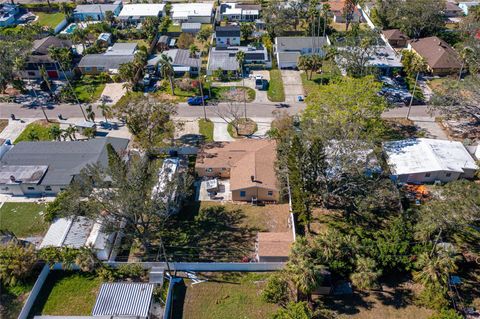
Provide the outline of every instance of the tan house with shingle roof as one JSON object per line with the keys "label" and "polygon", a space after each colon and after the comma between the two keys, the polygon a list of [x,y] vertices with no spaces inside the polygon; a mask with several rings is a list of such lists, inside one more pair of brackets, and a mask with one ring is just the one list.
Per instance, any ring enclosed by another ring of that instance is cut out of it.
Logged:
{"label": "tan house with shingle roof", "polygon": [[397,48],[402,48],[406,47],[409,39],[410,38],[401,31],[402,30],[396,29],[391,29],[387,30],[383,30],[382,33],[385,38],[385,39],[392,47]]}
{"label": "tan house with shingle roof", "polygon": [[459,72],[462,66],[462,63],[458,54],[453,48],[444,41],[437,37],[433,36],[433,37],[424,38],[416,40],[412,40],[409,44],[408,48],[419,55],[424,58],[427,63],[429,72],[430,72],[434,75],[446,75]]}
{"label": "tan house with shingle roof", "polygon": [[274,164],[276,160],[276,143],[272,140],[260,140],[244,139],[226,143],[217,143],[213,145],[208,145],[204,147],[197,157],[195,170],[198,177],[207,177],[230,178],[230,189],[232,193],[232,200],[237,201],[250,201],[253,199],[257,199],[261,201],[279,201],[279,191],[277,185],[277,179],[274,168]]}

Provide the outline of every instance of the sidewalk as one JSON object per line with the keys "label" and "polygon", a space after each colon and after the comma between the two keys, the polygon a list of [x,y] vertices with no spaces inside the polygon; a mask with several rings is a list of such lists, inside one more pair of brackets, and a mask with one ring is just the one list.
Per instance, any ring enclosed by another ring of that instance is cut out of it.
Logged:
{"label": "sidewalk", "polygon": [[13,120],[9,119],[9,124],[5,128],[0,134],[0,139],[10,139],[13,143],[18,137],[26,127],[29,124],[35,120],[33,119],[26,119],[22,121],[18,120]]}
{"label": "sidewalk", "polygon": [[225,121],[220,118],[216,117],[210,118],[210,119],[214,124],[214,132],[213,137],[214,141],[226,142],[235,140],[229,135],[228,130],[228,125]]}

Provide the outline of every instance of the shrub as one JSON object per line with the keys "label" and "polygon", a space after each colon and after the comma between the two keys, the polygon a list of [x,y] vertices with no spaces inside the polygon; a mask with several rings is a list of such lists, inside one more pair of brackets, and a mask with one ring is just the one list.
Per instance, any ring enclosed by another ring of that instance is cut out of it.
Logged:
{"label": "shrub", "polygon": [[6,286],[15,286],[19,282],[27,278],[37,259],[35,248],[31,245],[25,247],[12,242],[0,247],[0,282]]}
{"label": "shrub", "polygon": [[445,288],[439,286],[437,287],[433,287],[425,288],[418,296],[416,303],[421,306],[431,309],[440,310],[444,309],[449,307],[449,302],[446,297],[446,292]]}
{"label": "shrub", "polygon": [[141,279],[145,277],[147,273],[146,271],[141,265],[137,264],[124,264],[119,267],[115,272],[115,276],[120,279]]}
{"label": "shrub", "polygon": [[279,304],[283,305],[288,301],[289,297],[288,283],[285,278],[282,274],[274,274],[268,278],[267,284],[265,288],[262,293],[262,297],[266,302]]}
{"label": "shrub", "polygon": [[428,318],[431,319],[462,319],[463,317],[454,310],[452,309],[447,309],[449,310],[443,309],[445,310],[442,310],[436,314],[435,314]]}

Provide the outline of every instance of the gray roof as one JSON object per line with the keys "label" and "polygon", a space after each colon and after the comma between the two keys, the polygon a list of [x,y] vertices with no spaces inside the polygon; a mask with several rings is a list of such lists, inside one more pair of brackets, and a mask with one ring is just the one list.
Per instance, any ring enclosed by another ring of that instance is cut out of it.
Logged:
{"label": "gray roof", "polygon": [[73,247],[76,248],[80,248],[84,246],[94,224],[94,221],[90,219],[84,217],[78,216],[71,225],[65,238],[63,242],[63,246]]}
{"label": "gray roof", "polygon": [[[200,67],[202,61],[198,58],[194,58],[190,57],[190,53],[189,50],[179,49],[174,49],[168,50],[162,53],[172,58],[172,65],[179,66]],[[155,65],[161,58],[161,53],[148,60],[148,65]]]}
{"label": "gray roof", "polygon": [[77,5],[75,9],[74,8],[74,13],[94,13],[103,14],[108,11],[110,11],[114,12],[119,6],[119,4],[86,4],[82,5]]}
{"label": "gray roof", "polygon": [[118,69],[121,64],[132,62],[134,59],[134,55],[117,55],[95,54],[86,54],[81,60],[78,65],[78,67],[102,67],[106,69]]}
{"label": "gray roof", "polygon": [[112,45],[114,46],[109,47],[105,53],[105,55],[133,55],[138,47],[137,43],[133,42],[126,42],[124,43],[118,42],[114,44]]}
{"label": "gray roof", "polygon": [[278,37],[274,40],[277,46],[277,51],[300,51],[305,48],[310,48],[314,45],[320,48],[325,45],[328,45],[328,41],[326,37]]}
{"label": "gray roof", "polygon": [[42,55],[48,55],[48,50],[50,47],[63,48],[69,48],[72,46],[72,42],[69,40],[63,39],[53,36],[49,36],[35,41],[33,41],[32,52],[33,54]]}
{"label": "gray roof", "polygon": [[44,165],[0,165],[0,184],[14,184],[19,182],[23,183],[34,184],[38,184],[41,180],[48,169],[48,166]]}
{"label": "gray roof", "polygon": [[153,292],[154,284],[144,283],[124,283],[103,283],[101,287],[94,307],[92,312],[92,316],[110,315],[147,317],[149,313]]}
{"label": "gray roof", "polygon": [[3,156],[0,162],[1,165],[47,165],[48,169],[39,185],[68,185],[74,176],[79,174],[81,170],[89,164],[93,164],[97,163],[104,165],[108,165],[108,156],[106,148],[106,144],[110,144],[119,152],[124,151],[129,143],[129,139],[107,137],[105,138],[97,138],[85,141],[37,142],[21,142],[17,144]]}
{"label": "gray roof", "polygon": [[201,23],[192,23],[186,22],[181,24],[181,29],[184,30],[200,30],[201,28]]}
{"label": "gray roof", "polygon": [[301,53],[299,52],[278,52],[278,57],[279,63],[297,63],[298,61],[298,59],[301,55]]}
{"label": "gray roof", "polygon": [[237,52],[241,51],[245,52],[245,63],[249,63],[255,61],[261,61],[265,62],[269,60],[269,58],[266,50],[262,45],[257,48],[250,46],[248,47],[244,46],[242,47],[236,47],[220,48],[216,47],[211,49],[209,57],[208,68],[210,70],[216,70],[220,69],[228,71],[234,71],[238,70],[239,66],[236,56]]}
{"label": "gray roof", "polygon": [[230,25],[226,26],[218,26],[215,31],[216,38],[217,37],[240,37],[241,32],[240,30],[240,26],[234,25]]}

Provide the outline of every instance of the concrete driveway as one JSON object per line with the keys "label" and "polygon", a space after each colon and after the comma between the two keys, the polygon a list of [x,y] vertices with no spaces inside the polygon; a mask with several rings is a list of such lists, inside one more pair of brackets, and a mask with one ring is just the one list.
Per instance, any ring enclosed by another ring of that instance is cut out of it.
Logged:
{"label": "concrete driveway", "polygon": [[213,137],[214,141],[226,142],[235,140],[229,135],[228,130],[228,124],[222,119],[218,117],[214,117],[209,119],[214,123],[214,132]]}
{"label": "concrete driveway", "polygon": [[281,70],[282,78],[284,87],[285,95],[285,103],[292,103],[296,102],[298,95],[304,95],[304,91],[300,74],[300,71],[292,70]]}
{"label": "concrete driveway", "polygon": [[104,89],[98,102],[98,104],[101,104],[101,101],[105,101],[106,104],[111,105],[115,105],[126,92],[126,89],[123,87],[124,83],[107,83]]}

